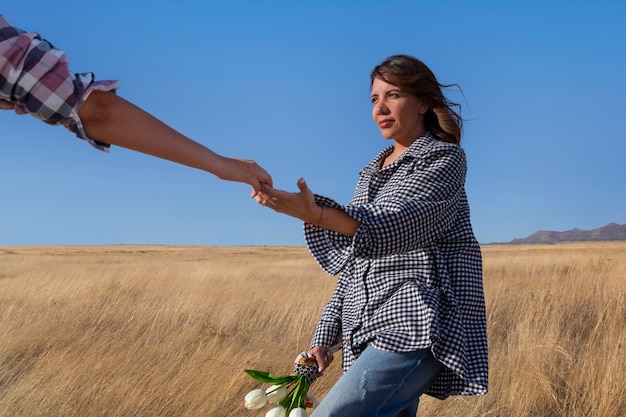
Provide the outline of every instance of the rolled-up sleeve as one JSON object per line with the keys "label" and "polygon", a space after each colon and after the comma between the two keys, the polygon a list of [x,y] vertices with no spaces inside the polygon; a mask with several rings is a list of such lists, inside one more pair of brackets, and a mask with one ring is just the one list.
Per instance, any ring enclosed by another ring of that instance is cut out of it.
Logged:
{"label": "rolled-up sleeve", "polygon": [[5,110],[12,109],[18,114],[29,114],[49,124],[64,126],[81,138],[86,140],[96,148],[106,152],[110,145],[88,138],[77,112],[93,90],[114,91],[120,87],[116,80],[95,81],[93,73],[74,74],[70,71],[67,55],[34,32],[26,32],[11,25],[4,17],[0,14],[0,108]]}
{"label": "rolled-up sleeve", "polygon": [[[353,255],[353,238],[349,236],[330,230],[315,226],[308,223],[304,223],[304,235],[307,246],[311,254],[325,272],[331,275],[335,275],[343,270],[346,264]],[[344,207],[333,200],[324,196],[315,195],[315,201],[319,206],[344,210]]]}

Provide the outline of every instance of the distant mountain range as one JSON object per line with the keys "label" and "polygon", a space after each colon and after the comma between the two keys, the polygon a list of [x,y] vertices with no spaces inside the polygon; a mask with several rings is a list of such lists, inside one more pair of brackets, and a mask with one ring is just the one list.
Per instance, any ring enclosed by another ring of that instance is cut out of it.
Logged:
{"label": "distant mountain range", "polygon": [[550,244],[566,242],[604,241],[626,241],[626,224],[622,225],[611,223],[607,225],[593,230],[581,230],[577,228],[567,231],[562,232],[552,231],[538,231],[525,238],[515,239],[509,242],[505,242],[501,244]]}

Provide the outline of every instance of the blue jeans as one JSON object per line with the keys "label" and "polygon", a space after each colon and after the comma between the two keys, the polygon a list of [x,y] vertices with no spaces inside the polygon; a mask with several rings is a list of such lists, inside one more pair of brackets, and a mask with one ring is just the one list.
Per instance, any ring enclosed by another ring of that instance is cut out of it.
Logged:
{"label": "blue jeans", "polygon": [[311,415],[311,417],[416,417],[419,398],[433,383],[444,369],[444,365],[437,361],[429,349],[405,353],[393,353],[371,347],[367,347],[355,362],[339,379]]}

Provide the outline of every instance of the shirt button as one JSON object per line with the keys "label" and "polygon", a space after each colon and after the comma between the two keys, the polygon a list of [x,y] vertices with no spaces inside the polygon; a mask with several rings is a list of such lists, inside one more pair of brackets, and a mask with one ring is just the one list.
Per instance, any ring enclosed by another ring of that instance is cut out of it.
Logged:
{"label": "shirt button", "polygon": [[361,315],[360,314],[356,314],[356,318],[358,321],[361,317]]}
{"label": "shirt button", "polygon": [[362,285],[361,283],[360,288],[364,290],[365,289],[365,285],[363,283]]}

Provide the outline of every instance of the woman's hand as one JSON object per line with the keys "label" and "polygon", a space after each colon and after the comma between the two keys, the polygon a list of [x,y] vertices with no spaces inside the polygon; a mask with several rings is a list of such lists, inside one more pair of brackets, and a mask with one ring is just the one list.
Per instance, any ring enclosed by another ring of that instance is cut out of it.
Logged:
{"label": "woman's hand", "polygon": [[318,365],[319,371],[319,375],[322,376],[323,371],[331,364],[334,358],[334,355],[331,349],[324,347],[320,346],[316,346],[311,348],[308,353],[313,356],[316,360]]}
{"label": "woman's hand", "polygon": [[265,183],[261,183],[261,192],[255,196],[255,200],[260,204],[274,210],[274,211],[288,215],[310,223],[316,223],[319,219],[322,213],[322,208],[316,204],[312,191],[308,187],[304,179],[300,178],[297,183],[297,185],[300,191],[293,193],[276,189]]}
{"label": "woman's hand", "polygon": [[348,236],[354,236],[361,223],[348,215],[345,211],[335,208],[318,206],[315,201],[314,195],[307,185],[304,179],[300,178],[297,183],[297,185],[300,191],[295,193],[278,190],[267,184],[261,183],[261,192],[254,197],[257,202],[262,205],[270,208],[277,212],[291,216],[316,226],[344,234]]}

